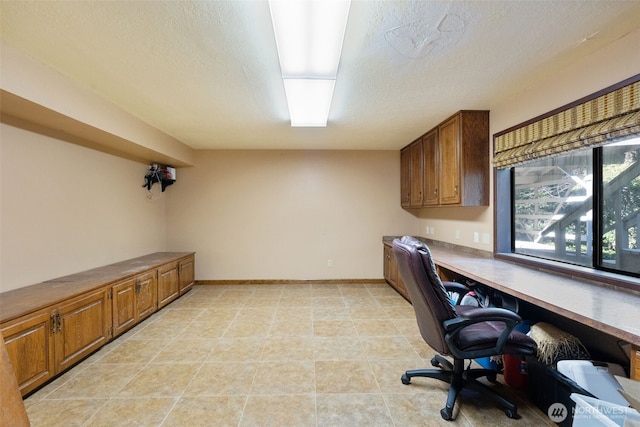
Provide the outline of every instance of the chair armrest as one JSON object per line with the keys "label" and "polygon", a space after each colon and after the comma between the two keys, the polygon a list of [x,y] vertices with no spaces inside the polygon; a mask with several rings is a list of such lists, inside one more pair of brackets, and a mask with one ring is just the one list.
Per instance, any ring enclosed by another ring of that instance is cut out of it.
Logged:
{"label": "chair armrest", "polygon": [[523,320],[518,314],[507,309],[495,307],[489,307],[485,308],[481,307],[474,307],[470,306],[461,313],[458,313],[458,317],[454,319],[448,320],[442,323],[446,326],[447,322],[456,321],[456,320],[460,321],[473,320],[479,319],[479,321],[488,321],[492,320],[501,321],[513,320],[519,323]]}
{"label": "chair armrest", "polygon": [[[521,322],[521,317],[517,314],[506,309],[489,307],[491,308],[471,308],[467,309],[457,317],[443,322],[443,326],[447,332],[445,338],[453,355],[463,359],[467,359],[479,357],[483,357],[483,353],[489,353],[493,355],[503,354],[503,348],[509,336],[517,324]],[[496,341],[495,346],[486,350],[478,351],[465,351],[458,349],[455,344],[458,334],[465,328],[471,325],[486,322],[502,322],[506,326]]]}
{"label": "chair armrest", "polygon": [[443,285],[447,292],[454,292],[458,294],[458,297],[454,304],[455,305],[459,305],[461,301],[465,294],[466,294],[471,290],[465,285],[457,282],[449,281],[442,281]]}

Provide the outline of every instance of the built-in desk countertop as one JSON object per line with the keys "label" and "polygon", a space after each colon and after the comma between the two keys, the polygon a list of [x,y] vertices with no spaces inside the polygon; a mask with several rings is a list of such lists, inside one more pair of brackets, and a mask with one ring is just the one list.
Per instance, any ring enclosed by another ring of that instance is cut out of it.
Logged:
{"label": "built-in desk countertop", "polygon": [[152,269],[169,262],[185,257],[194,255],[194,252],[158,252],[126,260],[57,278],[40,283],[5,292],[0,294],[0,324],[77,296]]}
{"label": "built-in desk countertop", "polygon": [[[440,245],[427,243],[431,251],[435,264],[517,298],[581,323],[640,347],[640,294],[607,286],[601,286],[587,281],[515,264],[506,261],[448,248]],[[384,244],[391,244],[392,238],[384,238]]]}

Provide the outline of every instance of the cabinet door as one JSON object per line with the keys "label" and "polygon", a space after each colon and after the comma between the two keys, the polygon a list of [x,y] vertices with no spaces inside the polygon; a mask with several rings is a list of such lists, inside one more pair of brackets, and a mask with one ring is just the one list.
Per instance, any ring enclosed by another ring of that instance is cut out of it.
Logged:
{"label": "cabinet door", "polygon": [[439,195],[440,204],[458,204],[461,202],[460,155],[460,119],[458,114],[439,127],[439,148],[440,152]]}
{"label": "cabinet door", "polygon": [[384,279],[388,282],[390,282],[390,266],[392,253],[392,248],[386,245],[384,245],[383,260],[383,273]]}
{"label": "cabinet door", "polygon": [[410,201],[411,207],[418,207],[422,206],[423,198],[423,152],[422,139],[419,139],[410,145],[411,167],[411,180]]}
{"label": "cabinet door", "polygon": [[401,274],[398,274],[397,278],[396,287],[399,293],[403,296],[410,302],[409,295],[403,280]]}
{"label": "cabinet door", "polygon": [[157,280],[156,271],[152,271],[136,277],[136,307],[137,321],[143,320],[152,314],[157,310]]}
{"label": "cabinet door", "polygon": [[30,392],[50,379],[55,374],[52,329],[55,325],[48,310],[25,316],[15,321],[2,326],[2,333],[4,337],[7,351],[15,372],[20,392],[24,395]]}
{"label": "cabinet door", "polygon": [[430,206],[439,204],[438,185],[439,187],[439,164],[438,135],[437,128],[423,137],[423,176],[424,180],[423,187],[423,205]]}
{"label": "cabinet door", "polygon": [[135,305],[136,307],[135,283],[135,279],[130,279],[112,286],[112,291],[113,335],[116,336],[135,325],[136,321],[136,314]]}
{"label": "cabinet door", "polygon": [[180,287],[179,291],[181,295],[185,293],[190,290],[194,283],[195,277],[195,260],[193,255],[189,257],[180,261],[178,270],[179,274],[179,279]]}
{"label": "cabinet door", "polygon": [[158,272],[158,292],[157,296],[158,304],[158,308],[161,308],[178,297],[179,295],[179,286],[178,263],[171,263],[171,264],[161,267]]}
{"label": "cabinet door", "polygon": [[389,274],[391,282],[394,286],[397,284],[399,274],[396,260],[392,250],[391,249],[390,256]]}
{"label": "cabinet door", "polygon": [[108,289],[104,288],[98,291],[81,296],[59,306],[55,313],[56,321],[54,338],[55,342],[55,351],[56,373],[62,372],[109,341],[112,322],[112,310]]}
{"label": "cabinet door", "polygon": [[410,148],[406,146],[401,152],[401,181],[400,185],[401,189],[401,206],[405,207],[409,207],[411,202],[411,155]]}

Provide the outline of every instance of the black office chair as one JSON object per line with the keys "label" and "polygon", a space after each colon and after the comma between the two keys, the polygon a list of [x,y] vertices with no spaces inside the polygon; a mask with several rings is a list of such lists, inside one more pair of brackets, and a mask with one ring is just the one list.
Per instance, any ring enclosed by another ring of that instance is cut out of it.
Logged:
{"label": "black office chair", "polygon": [[[473,389],[493,398],[504,407],[506,415],[511,418],[518,418],[517,406],[492,388],[478,381],[478,378],[485,377],[491,382],[496,382],[496,371],[487,369],[464,369],[465,360],[504,354],[523,356],[535,354],[536,343],[526,335],[513,329],[521,320],[520,315],[501,308],[483,308],[458,305],[454,306],[450,300],[445,286],[438,275],[428,247],[422,242],[412,237],[407,236],[393,241],[393,249],[398,266],[413,305],[420,332],[423,338],[438,354],[431,360],[431,364],[439,369],[427,369],[409,370],[400,378],[404,384],[410,384],[412,377],[426,377],[436,379],[450,383],[446,405],[440,412],[443,419],[452,420],[454,405],[458,394],[462,388]],[[453,364],[443,356],[450,355],[453,359]]]}

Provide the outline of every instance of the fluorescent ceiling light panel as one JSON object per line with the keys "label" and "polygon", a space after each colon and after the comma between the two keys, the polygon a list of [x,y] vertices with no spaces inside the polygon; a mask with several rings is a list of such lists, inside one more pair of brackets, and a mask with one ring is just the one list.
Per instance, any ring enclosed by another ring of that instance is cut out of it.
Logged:
{"label": "fluorescent ceiling light panel", "polygon": [[329,112],[335,84],[335,80],[329,79],[287,79],[283,80],[287,99],[292,127],[326,127]]}
{"label": "fluorescent ceiling light panel", "polygon": [[270,0],[269,3],[283,78],[315,78],[336,79],[350,4],[350,1],[342,0]]}
{"label": "fluorescent ceiling light panel", "polygon": [[[269,0],[269,4],[281,68],[282,76],[285,81],[285,90],[292,122],[292,126],[326,126],[328,114],[339,63],[350,4],[350,0]],[[325,119],[308,119],[294,120],[294,117],[301,118],[311,111],[326,111]],[[307,84],[299,81],[304,79],[308,79]],[[300,124],[302,123],[325,123],[323,124]],[[331,93],[325,93],[330,87]],[[300,106],[303,110],[297,111]],[[334,82],[329,84],[329,79]]]}

